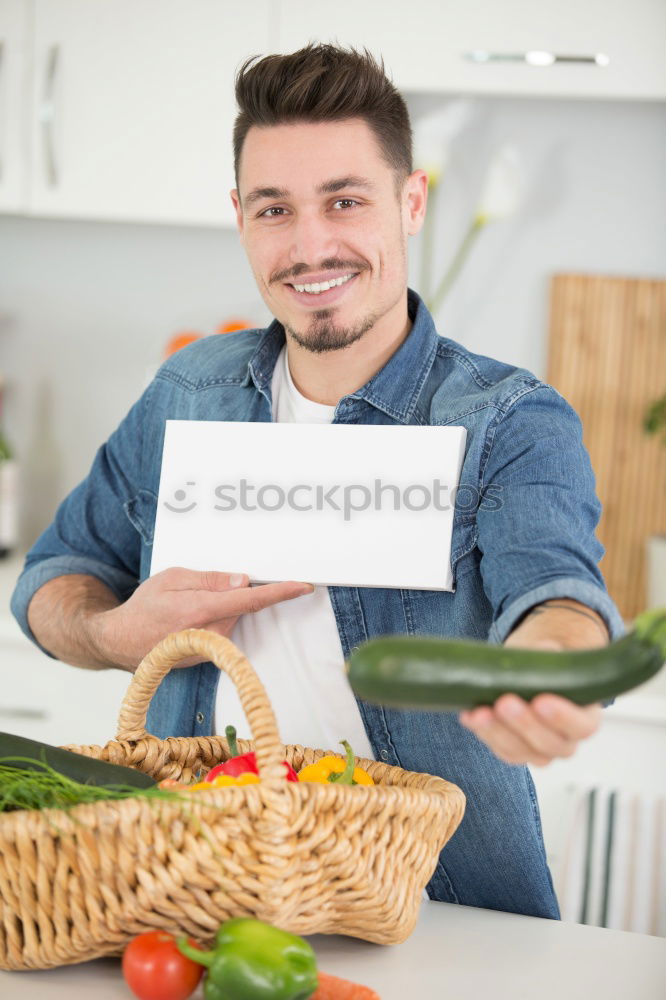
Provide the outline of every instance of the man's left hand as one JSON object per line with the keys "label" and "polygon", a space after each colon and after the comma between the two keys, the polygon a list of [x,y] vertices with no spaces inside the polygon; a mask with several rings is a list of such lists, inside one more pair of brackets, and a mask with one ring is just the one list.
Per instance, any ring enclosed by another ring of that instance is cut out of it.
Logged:
{"label": "man's left hand", "polygon": [[592,735],[600,726],[602,710],[601,705],[597,703],[582,707],[558,695],[547,693],[539,694],[528,702],[514,694],[503,694],[492,706],[484,706],[462,712],[459,717],[461,723],[474,732],[499,758],[508,763],[544,766],[557,758],[571,757],[580,741]]}

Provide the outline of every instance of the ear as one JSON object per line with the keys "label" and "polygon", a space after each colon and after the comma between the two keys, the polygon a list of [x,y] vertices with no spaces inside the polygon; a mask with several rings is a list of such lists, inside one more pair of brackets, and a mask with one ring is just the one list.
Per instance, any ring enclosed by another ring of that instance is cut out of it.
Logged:
{"label": "ear", "polygon": [[232,189],[230,193],[231,198],[236,214],[237,227],[242,244],[243,241],[244,230],[243,221],[244,223],[239,192],[237,189]]}
{"label": "ear", "polygon": [[428,186],[428,178],[425,170],[419,169],[408,176],[403,186],[403,202],[406,214],[406,230],[409,235],[414,235],[419,232],[424,222],[427,202]]}

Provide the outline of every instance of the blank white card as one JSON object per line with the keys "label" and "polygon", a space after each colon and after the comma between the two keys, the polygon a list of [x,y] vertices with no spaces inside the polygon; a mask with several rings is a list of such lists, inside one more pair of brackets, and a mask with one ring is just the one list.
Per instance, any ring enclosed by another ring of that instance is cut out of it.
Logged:
{"label": "blank white card", "polygon": [[246,573],[252,582],[296,580],[322,585],[453,590],[450,558],[454,508],[467,435],[464,427],[293,424],[167,420],[151,566],[151,575],[171,566]]}

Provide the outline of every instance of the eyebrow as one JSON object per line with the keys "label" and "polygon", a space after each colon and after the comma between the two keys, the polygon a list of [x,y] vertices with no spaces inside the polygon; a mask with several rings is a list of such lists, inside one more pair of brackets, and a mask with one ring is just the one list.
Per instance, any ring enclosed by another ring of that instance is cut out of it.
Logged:
{"label": "eyebrow", "polygon": [[[344,177],[328,180],[319,185],[316,190],[318,194],[332,194],[348,188],[357,188],[372,191],[375,187],[369,179],[356,175],[349,175]],[[290,197],[290,192],[286,189],[274,187],[259,187],[252,190],[245,198],[245,205],[249,206],[260,200],[269,199],[284,199]]]}

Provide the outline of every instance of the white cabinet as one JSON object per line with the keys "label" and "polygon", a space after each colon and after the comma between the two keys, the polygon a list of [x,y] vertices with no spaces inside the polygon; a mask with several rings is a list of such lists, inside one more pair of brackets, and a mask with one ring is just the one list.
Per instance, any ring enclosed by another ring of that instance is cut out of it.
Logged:
{"label": "white cabinet", "polygon": [[0,4],[0,211],[10,212],[24,210],[26,206],[27,184],[28,66],[26,57],[28,9],[26,0],[3,0]]}
{"label": "white cabinet", "polygon": [[231,225],[235,222],[228,191],[234,186],[230,140],[235,110],[233,75],[244,56],[268,50],[271,0],[252,0],[251,7],[220,0],[34,0],[32,155],[30,183],[30,211],[35,214],[60,217],[207,225]]}
{"label": "white cabinet", "polygon": [[[279,45],[282,52],[292,51],[311,40],[366,46],[375,54],[381,54],[397,86],[404,91],[559,97],[666,99],[666,3],[662,0],[541,0],[488,0],[472,3],[467,0],[388,0],[338,0],[333,18],[331,6],[306,0],[281,0]],[[479,63],[466,59],[464,54],[481,51],[506,56],[540,51],[568,57],[607,56],[611,61],[605,68],[592,62],[557,62],[547,67],[502,60]]]}
{"label": "white cabinet", "polygon": [[[247,55],[292,51],[311,40],[327,40],[367,47],[381,56],[399,88],[406,92],[666,100],[666,2],[660,0],[509,0],[410,0],[338,0],[334,10],[322,0],[254,0],[242,6],[230,0],[0,0],[0,211],[66,218],[224,226],[236,224],[228,194],[233,184],[231,136],[236,111],[232,78]],[[545,68],[503,59],[478,64],[465,58],[465,53],[483,50],[504,57],[537,50],[568,57],[609,56],[609,65],[562,61]]]}

